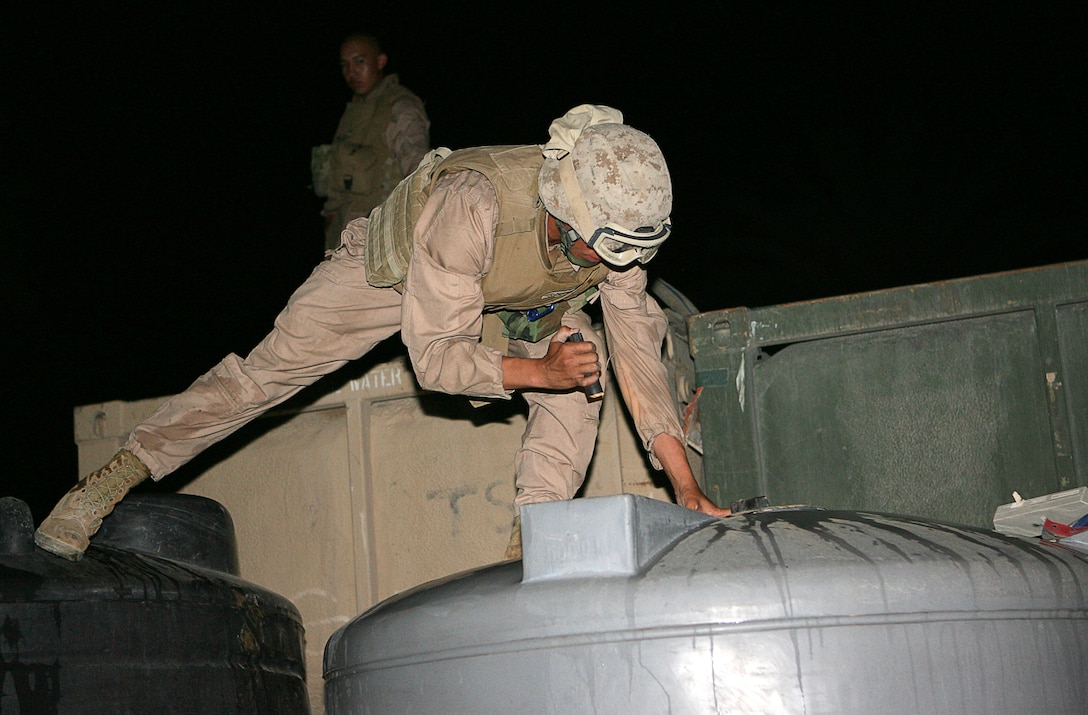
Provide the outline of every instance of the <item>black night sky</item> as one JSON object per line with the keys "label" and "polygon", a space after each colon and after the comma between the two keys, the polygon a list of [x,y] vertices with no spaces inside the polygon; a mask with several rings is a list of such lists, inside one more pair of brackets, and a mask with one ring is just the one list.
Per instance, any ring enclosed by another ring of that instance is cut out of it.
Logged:
{"label": "black night sky", "polygon": [[428,103],[433,144],[453,147],[546,141],[549,120],[581,102],[611,104],[659,142],[670,164],[675,186],[674,235],[649,270],[679,288],[702,310],[798,301],[1088,258],[1088,25],[1083,3],[1064,2],[918,3],[824,3],[790,2],[518,4],[496,12],[486,3],[258,3],[3,2],[0,6],[0,154],[4,340],[3,494],[27,499],[38,521],[77,476],[71,410],[75,405],[167,395],[182,389],[229,351],[244,354],[266,333],[282,304],[321,257],[320,200],[309,191],[309,147],[329,141],[348,95],[338,69],[338,40],[354,29],[375,29],[385,40],[390,68]]}

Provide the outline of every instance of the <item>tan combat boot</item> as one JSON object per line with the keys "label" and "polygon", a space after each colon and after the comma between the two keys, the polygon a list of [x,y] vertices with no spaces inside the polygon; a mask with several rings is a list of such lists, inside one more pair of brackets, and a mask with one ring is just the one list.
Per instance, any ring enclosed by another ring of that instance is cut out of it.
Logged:
{"label": "tan combat boot", "polygon": [[150,470],[132,453],[122,449],[102,468],[92,473],[76,484],[57,504],[35,533],[35,543],[41,548],[72,561],[79,560],[89,545],[89,538],[98,531],[104,517],[111,513],[115,506],[130,489],[150,476]]}
{"label": "tan combat boot", "polygon": [[522,558],[521,520],[519,515],[514,518],[511,536],[504,557],[505,560],[518,559]]}

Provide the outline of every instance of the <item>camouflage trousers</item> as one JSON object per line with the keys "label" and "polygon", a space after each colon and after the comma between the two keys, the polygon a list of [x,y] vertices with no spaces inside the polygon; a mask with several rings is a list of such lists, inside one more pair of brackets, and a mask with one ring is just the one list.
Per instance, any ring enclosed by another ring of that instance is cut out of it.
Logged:
{"label": "camouflage trousers", "polygon": [[[376,288],[367,284],[364,261],[341,249],[317,266],[277,318],[273,329],[244,359],[231,353],[182,393],[168,399],[132,432],[124,446],[150,468],[153,480],[161,479],[268,410],[288,400],[304,388],[361,356],[400,330],[401,295],[391,288]],[[588,402],[581,391],[559,394],[527,391],[521,394],[529,405],[528,422],[515,461],[516,505],[572,498],[583,482],[595,446],[601,402]],[[605,365],[605,344],[582,311],[565,314],[563,323],[583,332],[584,339],[594,341]],[[548,339],[535,343],[514,340],[509,343],[510,356],[538,358],[547,353]]]}

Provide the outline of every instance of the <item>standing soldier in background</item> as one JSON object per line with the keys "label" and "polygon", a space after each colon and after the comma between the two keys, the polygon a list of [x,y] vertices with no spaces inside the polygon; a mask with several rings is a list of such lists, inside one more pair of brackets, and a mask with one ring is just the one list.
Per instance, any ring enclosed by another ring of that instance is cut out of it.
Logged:
{"label": "standing soldier in background", "polygon": [[322,211],[325,222],[325,248],[332,251],[340,246],[342,230],[351,219],[368,216],[374,207],[381,203],[403,178],[413,171],[429,149],[429,123],[422,100],[400,84],[396,74],[384,75],[388,59],[376,36],[354,33],[340,45],[340,61],[343,77],[354,94],[341,118],[332,144],[314,147],[312,159],[314,189],[318,196],[327,198]]}

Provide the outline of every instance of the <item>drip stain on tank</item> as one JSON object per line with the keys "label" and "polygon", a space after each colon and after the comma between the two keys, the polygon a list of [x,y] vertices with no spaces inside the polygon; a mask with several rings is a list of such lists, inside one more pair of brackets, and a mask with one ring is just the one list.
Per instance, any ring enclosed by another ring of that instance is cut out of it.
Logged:
{"label": "drip stain on tank", "polygon": [[[759,511],[714,520],[662,502],[626,495],[526,506],[523,511],[524,577],[517,581],[516,562],[484,568],[398,596],[395,608],[376,607],[335,631],[325,650],[326,708],[331,715],[361,712],[495,712],[517,705],[528,712],[564,713],[631,712],[708,713],[980,712],[1013,715],[1045,703],[1048,713],[1080,713],[1088,697],[1088,604],[1082,584],[1088,582],[1088,557],[979,529],[892,515],[803,508]],[[567,536],[602,551],[588,554],[553,543]],[[563,554],[580,554],[573,563]]]}

